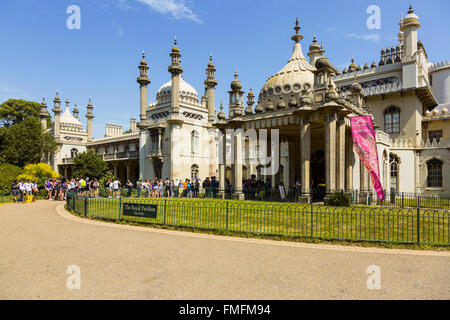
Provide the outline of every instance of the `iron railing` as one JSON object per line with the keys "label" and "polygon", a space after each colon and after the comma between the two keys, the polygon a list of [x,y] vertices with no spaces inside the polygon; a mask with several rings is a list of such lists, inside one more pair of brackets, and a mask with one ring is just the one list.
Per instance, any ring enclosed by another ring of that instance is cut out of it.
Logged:
{"label": "iron railing", "polygon": [[[139,198],[96,198],[80,197],[73,193],[68,193],[67,200],[67,208],[81,215],[92,218],[98,218],[119,221],[123,220],[131,222],[154,224],[202,229],[292,237],[318,239],[418,244],[449,245],[449,211],[444,210],[415,208],[409,209],[370,207],[334,207],[292,203],[280,203],[207,199]],[[156,205],[156,217],[139,217],[123,215],[124,204],[149,204]]]}

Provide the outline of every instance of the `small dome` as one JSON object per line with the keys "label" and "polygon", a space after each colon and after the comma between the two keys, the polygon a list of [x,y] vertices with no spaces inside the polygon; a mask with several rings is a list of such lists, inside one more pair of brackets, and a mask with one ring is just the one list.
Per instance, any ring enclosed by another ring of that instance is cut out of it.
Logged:
{"label": "small dome", "polygon": [[447,114],[448,114],[448,109],[445,107],[441,109],[441,114],[444,114],[442,115]]}
{"label": "small dome", "polygon": [[431,113],[428,109],[425,113],[425,116],[431,116]]}
{"label": "small dome", "polygon": [[240,82],[238,79],[236,79],[231,82],[231,89],[234,90],[241,90],[242,86],[241,80]]}
{"label": "small dome", "polygon": [[436,108],[432,110],[432,114],[434,115],[438,115],[439,114],[439,110]]}
{"label": "small dome", "polygon": [[271,103],[271,99],[269,99],[267,104],[266,107],[266,111],[273,111],[275,108],[272,102]]}
{"label": "small dome", "polygon": [[251,106],[247,106],[245,109],[245,114],[252,114],[253,112],[253,110]]}
{"label": "small dome", "polygon": [[284,101],[280,95],[280,99],[278,103],[277,104],[277,109],[285,109],[287,106],[285,102]]}
{"label": "small dome", "polygon": [[358,93],[362,91],[363,89],[361,85],[357,82],[356,81],[351,85],[350,89],[352,93]]}
{"label": "small dome", "polygon": [[329,60],[325,57],[322,57],[317,60],[315,65],[317,69],[321,69],[332,68],[332,66]]}
{"label": "small dome", "polygon": [[291,98],[288,102],[288,106],[291,108],[296,107],[297,105],[297,101],[295,97],[294,96],[293,94]]}
{"label": "small dome", "polygon": [[403,22],[403,25],[406,25],[410,23],[417,23],[419,21],[419,17],[415,14],[413,9],[411,5],[408,12],[408,14],[405,18]]}
{"label": "small dome", "polygon": [[[194,99],[198,104],[198,94],[194,87],[193,87],[189,84],[181,77],[180,80],[180,86],[179,91],[181,96],[188,97]],[[170,80],[161,86],[158,90],[156,94],[156,97],[158,101],[160,97],[167,96],[171,96],[172,86],[172,81]]]}
{"label": "small dome", "polygon": [[255,113],[260,113],[264,112],[264,108],[259,104],[255,107]]}
{"label": "small dome", "polygon": [[321,47],[320,46],[317,42],[317,40],[315,36],[314,37],[313,42],[310,46],[309,49],[310,53],[312,51],[320,51]]}
{"label": "small dome", "polygon": [[60,121],[61,125],[71,125],[79,127],[82,127],[82,125],[79,119],[75,118],[71,113],[69,108],[67,107],[66,107],[64,112],[63,113],[60,117]]}

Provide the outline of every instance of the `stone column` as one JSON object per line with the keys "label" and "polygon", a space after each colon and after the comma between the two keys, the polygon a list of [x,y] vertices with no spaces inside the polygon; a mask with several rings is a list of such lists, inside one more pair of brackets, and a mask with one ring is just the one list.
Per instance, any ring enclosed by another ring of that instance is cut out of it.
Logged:
{"label": "stone column", "polygon": [[219,141],[219,152],[218,156],[219,162],[219,168],[218,172],[219,176],[219,197],[223,199],[225,198],[225,189],[226,167],[226,134],[225,130],[220,130],[219,133],[220,134]]}
{"label": "stone column", "polygon": [[309,203],[310,201],[310,168],[311,146],[311,127],[309,118],[302,118],[300,122],[300,149],[301,171],[301,188],[302,190],[301,201]]}
{"label": "stone column", "polygon": [[243,163],[242,144],[242,130],[238,128],[235,132],[233,139],[234,139],[234,155],[233,168],[234,166],[233,174],[234,190],[233,197],[238,200],[244,200],[244,195],[242,192],[242,167]]}
{"label": "stone column", "polygon": [[336,176],[337,184],[336,188],[338,192],[345,189],[345,156],[346,151],[345,146],[346,146],[345,131],[345,118],[340,116],[337,131],[337,166],[336,170],[337,174]]}
{"label": "stone column", "polygon": [[336,114],[329,114],[325,116],[325,160],[326,182],[326,189],[328,195],[336,190]]}
{"label": "stone column", "polygon": [[352,190],[353,188],[353,155],[354,157],[353,150],[353,145],[351,139],[347,139],[346,148],[345,163],[346,169],[345,167],[346,175],[346,190]]}
{"label": "stone column", "polygon": [[114,170],[113,172],[114,178],[117,178],[118,176],[118,166],[117,162],[114,162],[113,166]]}
{"label": "stone column", "polygon": [[148,178],[146,170],[146,164],[148,153],[148,146],[147,148],[148,139],[149,135],[147,130],[142,128],[141,130],[140,128],[139,147],[139,177],[140,179],[144,179]]}
{"label": "stone column", "polygon": [[285,185],[291,188],[295,187],[296,180],[295,171],[295,145],[294,141],[290,140],[289,139],[288,148],[289,148],[288,155],[288,167],[289,173],[288,184],[285,183]]}
{"label": "stone column", "polygon": [[367,185],[368,187],[367,180],[367,170],[364,165],[364,164],[360,159],[360,190],[359,203],[367,205],[368,203],[368,190]]}
{"label": "stone column", "polygon": [[64,166],[64,177],[66,177],[67,179],[68,173],[68,166]]}
{"label": "stone column", "polygon": [[126,164],[126,180],[131,179],[131,164],[128,160],[125,164]]}

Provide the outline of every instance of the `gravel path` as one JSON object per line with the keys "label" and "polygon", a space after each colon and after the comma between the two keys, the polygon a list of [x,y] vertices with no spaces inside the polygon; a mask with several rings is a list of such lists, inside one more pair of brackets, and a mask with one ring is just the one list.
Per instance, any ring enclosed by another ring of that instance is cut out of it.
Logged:
{"label": "gravel path", "polygon": [[[111,224],[92,221],[72,216],[61,207],[62,203],[53,201],[39,201],[33,204],[0,205],[0,299],[381,299],[450,299],[450,253],[379,249],[307,244],[214,236]],[[368,277],[367,268],[372,265],[380,266],[381,274],[381,290],[369,290],[366,284]],[[69,276],[66,269],[71,265],[79,266],[81,273],[81,289],[68,290],[66,283]]]}

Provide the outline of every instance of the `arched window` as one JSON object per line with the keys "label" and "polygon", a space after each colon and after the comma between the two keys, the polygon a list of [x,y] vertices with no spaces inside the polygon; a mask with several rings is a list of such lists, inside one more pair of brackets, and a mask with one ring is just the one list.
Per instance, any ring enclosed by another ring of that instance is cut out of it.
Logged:
{"label": "arched window", "polygon": [[434,159],[427,162],[427,172],[428,170],[427,179],[427,187],[434,188],[442,188],[443,184],[442,181],[443,181],[442,176],[442,168],[443,162],[439,160],[435,159]]}
{"label": "arched window", "polygon": [[192,153],[196,153],[198,152],[199,136],[198,132],[195,130],[191,132],[191,151]]}
{"label": "arched window", "polygon": [[390,183],[391,189],[395,189],[396,193],[399,189],[399,160],[397,156],[391,154],[389,158],[390,164]]}
{"label": "arched window", "polygon": [[198,165],[195,164],[191,166],[191,179],[193,180],[198,178],[199,173],[199,169]]}
{"label": "arched window", "polygon": [[398,107],[392,106],[385,110],[384,115],[385,128],[385,132],[389,134],[394,133],[400,133],[400,110]]}
{"label": "arched window", "polygon": [[78,151],[76,148],[72,148],[74,149],[71,149],[70,154],[71,152],[71,158],[73,158],[77,155]]}

